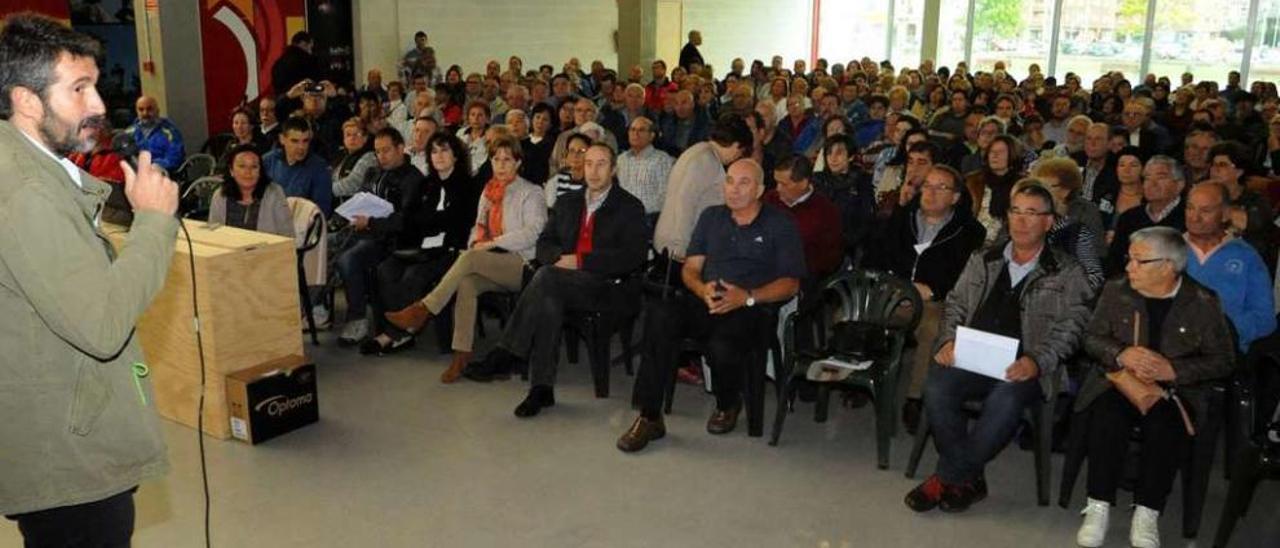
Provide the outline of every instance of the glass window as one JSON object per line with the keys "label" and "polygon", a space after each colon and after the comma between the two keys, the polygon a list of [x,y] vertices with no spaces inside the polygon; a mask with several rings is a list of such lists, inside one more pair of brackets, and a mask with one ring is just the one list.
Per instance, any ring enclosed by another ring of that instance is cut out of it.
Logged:
{"label": "glass window", "polygon": [[906,67],[914,68],[918,67],[921,59],[921,47],[922,43],[924,0],[890,0],[895,2],[894,19],[894,30],[892,56],[892,61],[896,68],[900,69]]}
{"label": "glass window", "polygon": [[1249,78],[1251,82],[1265,81],[1273,83],[1280,79],[1280,0],[1261,0],[1258,9],[1257,25],[1251,58]]}
{"label": "glass window", "polygon": [[[1155,14],[1150,73],[1169,76],[1175,83],[1183,72],[1193,73],[1195,81],[1214,80],[1225,86],[1228,72],[1239,68],[1243,55],[1244,37],[1246,33],[1249,2],[1238,0],[1160,0]],[[1136,85],[1142,77],[1128,76]]]}
{"label": "glass window", "polygon": [[868,57],[878,63],[885,58],[888,20],[888,0],[850,0],[839,2],[822,2],[820,9],[818,56],[828,59],[831,64],[842,63]]}
{"label": "glass window", "polygon": [[1038,64],[1044,71],[1048,60],[1048,45],[1051,39],[1053,0],[975,0],[974,21],[974,38],[972,49],[971,72],[983,71],[990,72],[997,61],[1004,61],[1010,74],[1017,79],[1025,78],[1030,64]]}
{"label": "glass window", "polygon": [[967,29],[968,2],[963,0],[941,2],[939,20],[939,28],[937,60],[937,66],[955,67],[957,63],[964,61],[965,42]]}
{"label": "glass window", "polygon": [[[1101,74],[1119,69],[1135,86],[1141,83],[1140,69],[1146,17],[1147,0],[1063,0],[1056,72],[1060,82],[1069,71],[1077,74],[1087,89]],[[1161,4],[1167,2],[1180,0],[1161,0]]]}

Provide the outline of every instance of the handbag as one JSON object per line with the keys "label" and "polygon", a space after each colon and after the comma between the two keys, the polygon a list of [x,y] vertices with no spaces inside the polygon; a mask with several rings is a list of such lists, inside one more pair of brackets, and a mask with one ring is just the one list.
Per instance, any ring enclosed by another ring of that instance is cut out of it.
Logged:
{"label": "handbag", "polygon": [[1145,416],[1155,404],[1166,397],[1166,391],[1157,384],[1145,382],[1139,379],[1126,369],[1107,373],[1106,377],[1116,388],[1122,394],[1137,408],[1140,413]]}
{"label": "handbag", "polygon": [[[1135,376],[1127,369],[1123,369],[1106,373],[1106,377],[1138,410],[1144,417],[1152,407],[1162,399],[1167,397],[1167,392],[1156,383],[1142,381]],[[1140,327],[1142,319],[1139,311],[1134,311],[1133,318],[1133,346],[1140,346]]]}

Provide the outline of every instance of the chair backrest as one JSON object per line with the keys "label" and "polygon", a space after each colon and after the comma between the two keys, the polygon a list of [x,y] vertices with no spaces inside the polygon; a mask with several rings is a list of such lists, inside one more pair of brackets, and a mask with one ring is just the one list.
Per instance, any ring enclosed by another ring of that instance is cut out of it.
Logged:
{"label": "chair backrest", "polygon": [[216,176],[207,176],[196,180],[189,184],[182,193],[180,200],[180,206],[184,217],[202,220],[206,219],[212,204],[212,198],[223,182],[223,178]]}
{"label": "chair backrest", "polygon": [[203,153],[196,153],[187,157],[178,171],[185,180],[193,182],[206,177],[213,175],[216,168],[217,160],[212,155]]}
{"label": "chair backrest", "polygon": [[216,176],[206,176],[194,180],[187,188],[182,195],[183,200],[193,196],[199,199],[201,206],[206,210],[212,199],[213,195],[223,182],[223,178]]}
{"label": "chair backrest", "polygon": [[923,304],[919,293],[909,281],[881,271],[857,269],[839,273],[826,280],[820,292],[822,320],[831,325],[840,322],[859,322],[872,324],[906,333],[914,331],[920,320]]}
{"label": "chair backrest", "polygon": [[286,202],[290,210],[294,226],[295,244],[299,258],[304,269],[308,285],[316,286],[325,284],[328,279],[328,247],[326,241],[328,231],[323,213],[312,201],[299,197],[287,197]]}
{"label": "chair backrest", "polygon": [[298,251],[305,252],[315,248],[324,234],[324,216],[320,209],[311,201],[301,197],[287,197],[286,202],[290,210],[294,225],[295,239],[295,244]]}

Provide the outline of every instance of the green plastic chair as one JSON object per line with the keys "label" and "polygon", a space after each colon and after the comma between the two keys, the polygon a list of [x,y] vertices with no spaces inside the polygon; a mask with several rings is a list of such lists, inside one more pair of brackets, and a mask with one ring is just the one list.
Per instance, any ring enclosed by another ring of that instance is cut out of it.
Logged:
{"label": "green plastic chair", "polygon": [[[843,380],[820,383],[817,406],[820,416],[827,405],[831,386],[836,384],[865,388],[871,392],[876,416],[878,468],[888,468],[891,441],[896,431],[896,398],[904,346],[920,321],[923,303],[918,292],[910,282],[885,272],[868,270],[853,270],[836,274],[824,283],[815,303],[787,316],[784,329],[783,358],[777,378],[786,379],[785,402],[778,405],[770,445],[777,446],[787,413],[794,409],[796,390],[812,363],[829,358],[851,361],[872,360],[870,368],[854,372]],[[850,327],[855,325],[863,333],[881,337],[885,344],[880,352],[870,352],[847,339]],[[812,343],[806,348],[797,348],[797,337],[801,322],[808,325],[802,331],[812,333]]]}

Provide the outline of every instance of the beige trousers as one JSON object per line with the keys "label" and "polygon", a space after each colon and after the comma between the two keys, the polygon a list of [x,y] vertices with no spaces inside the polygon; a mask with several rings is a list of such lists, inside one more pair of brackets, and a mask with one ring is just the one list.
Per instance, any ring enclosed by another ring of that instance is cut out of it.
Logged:
{"label": "beige trousers", "polygon": [[924,383],[934,354],[933,348],[941,322],[944,303],[928,301],[924,303],[922,315],[915,334],[918,345],[904,358],[904,363],[910,367],[910,378],[907,395],[910,398],[921,398]]}
{"label": "beige trousers", "polygon": [[438,284],[422,301],[433,315],[437,315],[448,303],[451,298],[455,298],[452,350],[470,352],[473,348],[478,296],[483,293],[497,291],[515,292],[521,289],[524,261],[518,254],[475,250],[463,251]]}

